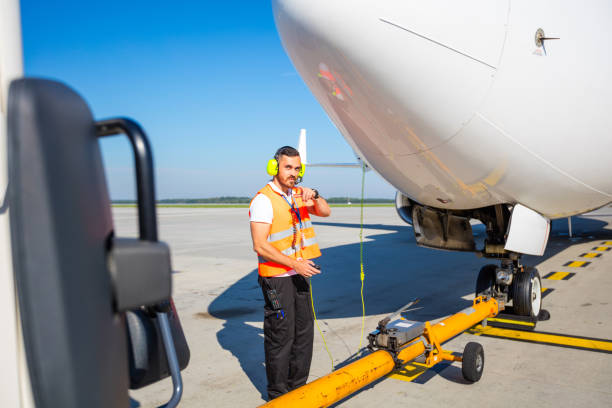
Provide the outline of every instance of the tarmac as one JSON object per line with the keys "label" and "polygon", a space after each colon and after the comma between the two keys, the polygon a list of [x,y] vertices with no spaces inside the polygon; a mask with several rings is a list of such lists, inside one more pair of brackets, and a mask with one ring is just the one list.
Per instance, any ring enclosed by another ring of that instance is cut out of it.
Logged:
{"label": "tarmac", "polygon": [[[612,208],[606,207],[594,212],[572,218],[573,237],[569,237],[567,219],[555,220],[546,252],[543,257],[523,256],[523,264],[537,267],[542,278],[542,286],[548,289],[542,307],[551,313],[551,319],[537,323],[536,331],[550,333],[568,341],[561,346],[527,338],[487,337],[465,332],[445,343],[444,349],[460,352],[469,341],[479,341],[485,349],[485,365],[482,380],[472,384],[463,380],[460,362],[440,364],[413,379],[402,373],[380,380],[334,406],[340,407],[403,406],[436,407],[447,406],[462,407],[485,406],[508,407],[535,405],[542,407],[608,407],[612,406],[612,276],[612,248]],[[173,296],[191,351],[190,364],[183,372],[184,390],[181,407],[253,407],[265,403],[266,387],[262,333],[263,297],[257,282],[256,258],[251,245],[247,208],[158,208],[159,238],[171,246],[173,270]],[[416,297],[421,301],[403,316],[411,320],[437,320],[460,311],[472,303],[477,272],[483,265],[494,262],[466,253],[441,251],[417,247],[410,226],[401,221],[392,207],[365,207],[363,241],[365,316],[363,337],[360,271],[360,208],[356,206],[349,208],[333,208],[330,218],[315,218],[314,226],[324,255],[316,261],[322,266],[322,273],[312,279],[314,302],[319,324],[336,367],[348,363],[366,342],[367,333],[375,329],[379,320]],[[170,378],[142,389],[130,391],[133,407],[153,407],[166,403],[173,391]],[[309,382],[331,372],[331,362],[320,335],[315,328],[314,351]],[[113,208],[116,236],[137,236],[136,208]],[[484,226],[476,225],[473,230],[480,241],[484,238]],[[579,336],[600,340],[586,340],[586,347],[574,347]]]}

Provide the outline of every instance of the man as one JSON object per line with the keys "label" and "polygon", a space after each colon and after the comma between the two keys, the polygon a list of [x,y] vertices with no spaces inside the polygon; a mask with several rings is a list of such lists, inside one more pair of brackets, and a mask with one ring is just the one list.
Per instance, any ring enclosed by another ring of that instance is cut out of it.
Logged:
{"label": "man", "polygon": [[275,153],[275,160],[268,169],[273,178],[252,200],[250,208],[250,222],[253,247],[258,256],[259,281],[264,295],[264,343],[269,399],[273,399],[306,383],[311,363],[313,342],[313,316],[310,299],[310,277],[320,273],[312,259],[321,255],[310,219],[310,214],[326,217],[331,213],[330,207],[317,191],[306,187],[299,188],[295,187],[303,173],[299,152],[290,146],[284,146]]}

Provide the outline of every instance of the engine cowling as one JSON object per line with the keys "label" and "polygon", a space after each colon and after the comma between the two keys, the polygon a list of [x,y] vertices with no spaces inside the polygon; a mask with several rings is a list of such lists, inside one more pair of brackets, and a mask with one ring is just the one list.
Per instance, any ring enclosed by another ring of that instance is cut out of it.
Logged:
{"label": "engine cowling", "polygon": [[395,207],[398,214],[401,219],[408,224],[413,225],[412,215],[413,207],[414,203],[405,195],[399,191],[397,191],[395,199]]}
{"label": "engine cowling", "polygon": [[405,195],[398,191],[396,194],[395,206],[398,214],[402,220],[412,226],[416,241],[419,246],[448,250],[469,251],[471,252],[476,250],[469,216],[454,214],[446,210],[438,209],[421,205],[413,201]]}

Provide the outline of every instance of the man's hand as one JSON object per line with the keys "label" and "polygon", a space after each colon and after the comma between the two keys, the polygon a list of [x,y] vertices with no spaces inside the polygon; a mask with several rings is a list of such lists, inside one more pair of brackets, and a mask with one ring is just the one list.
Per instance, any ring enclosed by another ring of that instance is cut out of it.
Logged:
{"label": "man's hand", "polygon": [[305,203],[309,201],[314,199],[315,194],[314,190],[307,187],[302,187],[302,199]]}
{"label": "man's hand", "polygon": [[324,198],[320,196],[316,199],[314,199],[315,194],[314,190],[306,187],[302,187],[302,199],[304,204],[307,208],[309,213],[319,216],[323,217],[327,217],[331,214],[331,210],[328,204]]}
{"label": "man's hand", "polygon": [[294,270],[300,275],[306,277],[310,277],[320,273],[320,271],[314,267],[314,262],[310,260],[297,260],[294,266]]}

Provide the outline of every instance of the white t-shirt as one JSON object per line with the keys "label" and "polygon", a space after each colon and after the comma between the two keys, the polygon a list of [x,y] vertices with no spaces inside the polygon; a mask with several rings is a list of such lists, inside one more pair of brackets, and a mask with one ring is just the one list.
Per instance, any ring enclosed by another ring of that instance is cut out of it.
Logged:
{"label": "white t-shirt", "polygon": [[[270,224],[272,224],[273,218],[273,208],[270,200],[265,194],[258,194],[252,201],[249,209],[251,222],[260,222]],[[292,191],[291,189],[288,195],[286,194],[271,181],[267,184],[275,191],[286,197],[289,202],[293,202]],[[281,275],[277,275],[273,277],[286,277],[298,274],[292,268],[291,270]]]}

